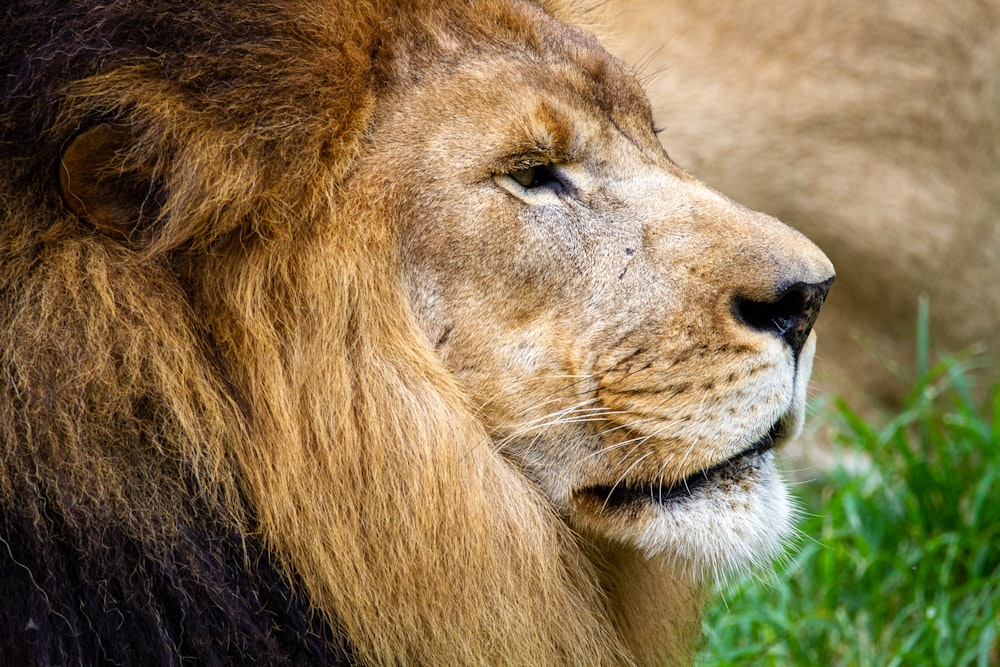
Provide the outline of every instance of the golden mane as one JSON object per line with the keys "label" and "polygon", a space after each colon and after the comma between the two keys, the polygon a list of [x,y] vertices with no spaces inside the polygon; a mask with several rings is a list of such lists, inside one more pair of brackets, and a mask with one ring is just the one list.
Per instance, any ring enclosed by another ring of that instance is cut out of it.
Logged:
{"label": "golden mane", "polygon": [[[392,664],[628,664],[646,641],[667,644],[683,658],[694,617],[693,591],[660,572],[639,574],[640,563],[616,563],[613,549],[598,554],[575,536],[539,492],[495,447],[413,321],[400,280],[398,224],[378,202],[382,184],[352,185],[352,162],[379,107],[383,53],[402,53],[442,21],[466,21],[470,41],[485,39],[501,25],[512,34],[532,32],[515,6],[467,8],[458,1],[431,7],[381,7],[381,3],[241,2],[172,9],[156,2],[11,8],[0,40],[6,84],[0,127],[0,310],[0,366],[6,375],[0,418],[2,445],[0,575],[13,582],[0,643],[26,662],[113,660],[173,664],[182,652],[199,652],[206,663],[260,650],[261,659]],[[110,163],[92,168],[120,175],[137,195],[134,217],[118,239],[81,222],[59,195],[60,160],[76,135],[103,124],[117,129]],[[643,617],[654,608],[675,605],[673,618]]]}

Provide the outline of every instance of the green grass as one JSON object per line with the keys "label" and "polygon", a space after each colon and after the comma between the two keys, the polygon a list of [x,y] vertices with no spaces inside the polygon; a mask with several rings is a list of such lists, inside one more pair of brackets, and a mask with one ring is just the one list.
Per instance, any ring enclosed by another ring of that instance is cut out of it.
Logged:
{"label": "green grass", "polygon": [[878,424],[866,422],[843,401],[837,401],[833,416],[840,430],[839,447],[861,453],[871,461],[870,471],[852,474],[839,467],[796,489],[805,513],[799,525],[803,535],[773,576],[753,576],[724,588],[705,616],[706,641],[698,665],[798,665],[821,666],[1000,665],[1000,382],[987,391],[972,391],[968,362],[952,358],[930,365],[926,335],[917,337],[919,376],[900,413]]}

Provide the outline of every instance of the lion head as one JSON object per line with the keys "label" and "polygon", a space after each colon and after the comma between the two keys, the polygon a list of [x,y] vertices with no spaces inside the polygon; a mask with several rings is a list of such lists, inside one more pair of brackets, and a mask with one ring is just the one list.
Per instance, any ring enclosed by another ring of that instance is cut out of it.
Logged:
{"label": "lion head", "polygon": [[0,413],[4,451],[0,498],[7,515],[3,575],[16,583],[2,645],[27,661],[118,659],[171,664],[190,652],[209,662],[251,652],[265,659],[382,664],[632,664],[684,659],[697,619],[698,588],[706,576],[770,557],[789,530],[789,505],[771,450],[797,433],[815,345],[810,330],[834,274],[825,256],[799,233],[710,191],[671,162],[658,143],[645,97],[630,71],[555,8],[526,2],[370,4],[267,1],[174,6],[152,1],[39,10],[30,2],[12,9],[3,48],[7,79],[2,130],[2,348],[8,382]]}
{"label": "lion head", "polygon": [[[829,262],[809,241],[771,218],[746,210],[698,183],[668,160],[654,134],[645,97],[628,71],[589,37],[538,17],[530,22],[542,48],[434,71],[405,87],[376,133],[372,164],[402,163],[405,170],[390,199],[407,208],[402,234],[403,270],[411,304],[423,333],[470,400],[502,452],[514,459],[574,526],[671,557],[698,570],[741,564],[747,555],[766,552],[786,526],[783,492],[767,450],[798,431],[814,346],[807,336],[833,275]],[[423,117],[449,119],[429,127],[411,122],[414,110]]]}

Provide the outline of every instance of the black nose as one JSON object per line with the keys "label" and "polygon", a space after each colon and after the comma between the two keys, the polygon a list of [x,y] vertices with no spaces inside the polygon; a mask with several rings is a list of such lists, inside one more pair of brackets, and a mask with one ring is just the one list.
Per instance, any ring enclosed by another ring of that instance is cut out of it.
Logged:
{"label": "black nose", "polygon": [[737,318],[753,329],[774,334],[785,340],[797,358],[806,341],[833,281],[832,279],[819,283],[795,283],[780,291],[776,299],[770,302],[761,302],[739,297],[735,300],[734,309]]}

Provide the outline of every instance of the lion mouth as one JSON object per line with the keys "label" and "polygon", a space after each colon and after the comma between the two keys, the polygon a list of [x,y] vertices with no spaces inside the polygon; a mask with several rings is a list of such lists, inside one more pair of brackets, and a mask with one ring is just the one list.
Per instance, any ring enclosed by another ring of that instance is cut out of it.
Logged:
{"label": "lion mouth", "polygon": [[672,504],[692,497],[698,490],[712,482],[720,482],[727,479],[736,480],[740,473],[759,464],[761,456],[773,449],[784,438],[785,432],[784,421],[778,420],[767,433],[745,449],[726,460],[697,472],[667,486],[660,483],[646,483],[638,484],[622,482],[613,486],[601,485],[588,487],[579,491],[577,495],[594,502],[598,502],[604,511],[612,511],[640,503]]}

